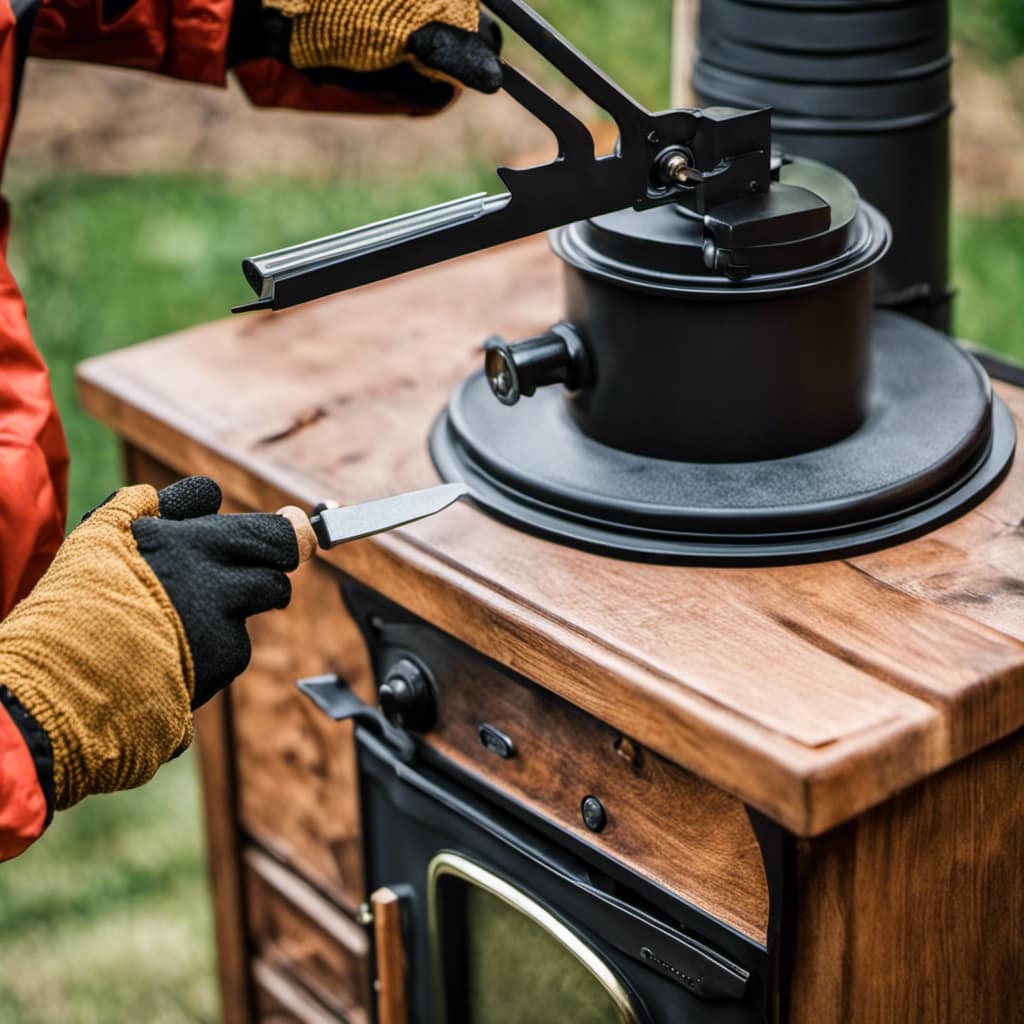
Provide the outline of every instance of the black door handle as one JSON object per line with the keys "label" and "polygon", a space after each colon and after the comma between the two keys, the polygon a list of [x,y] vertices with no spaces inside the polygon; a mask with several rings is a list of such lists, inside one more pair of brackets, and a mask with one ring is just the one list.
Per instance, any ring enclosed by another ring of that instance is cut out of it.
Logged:
{"label": "black door handle", "polygon": [[322,712],[335,721],[355,720],[386,741],[393,749],[397,757],[404,762],[410,762],[415,754],[415,742],[412,736],[391,724],[380,710],[364,702],[338,674],[330,673],[297,680],[296,685]]}

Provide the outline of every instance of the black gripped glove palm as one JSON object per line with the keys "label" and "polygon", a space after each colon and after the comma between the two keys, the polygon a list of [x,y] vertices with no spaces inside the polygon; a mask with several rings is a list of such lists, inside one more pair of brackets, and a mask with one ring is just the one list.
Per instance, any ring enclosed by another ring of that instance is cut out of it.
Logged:
{"label": "black gripped glove palm", "polygon": [[268,55],[301,71],[316,84],[335,84],[366,93],[395,95],[418,107],[440,109],[451,101],[460,85],[488,94],[502,87],[501,33],[496,21],[479,11],[477,0],[237,0],[229,45],[229,64]]}
{"label": "black gripped glove palm", "polygon": [[291,583],[286,573],[298,567],[298,548],[293,526],[280,515],[259,513],[220,515],[221,491],[213,479],[191,476],[159,492],[159,517],[140,517],[131,526],[140,553],[161,584],[182,621],[194,667],[193,709],[202,705],[245,670],[252,654],[245,619],[260,612],[287,607],[291,596]]}
{"label": "black gripped glove palm", "polygon": [[70,806],[89,794],[131,788],[148,780],[160,765],[188,746],[192,737],[192,713],[246,667],[251,651],[244,623],[248,616],[289,603],[290,583],[285,572],[298,566],[298,546],[293,525],[277,515],[217,515],[221,494],[213,480],[190,477],[158,493],[147,485],[123,488],[90,514],[63,544],[50,568],[34,589],[0,625],[0,683],[53,753],[36,759],[41,782],[57,810]]}

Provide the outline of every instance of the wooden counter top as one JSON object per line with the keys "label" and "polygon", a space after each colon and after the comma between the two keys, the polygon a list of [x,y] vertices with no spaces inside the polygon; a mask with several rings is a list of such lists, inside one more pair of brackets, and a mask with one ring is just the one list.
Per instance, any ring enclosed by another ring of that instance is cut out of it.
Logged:
{"label": "wooden counter top", "polygon": [[[333,550],[322,557],[418,614],[743,799],[800,835],[817,834],[1024,725],[1024,460],[1019,459],[1006,482],[977,510],[922,539],[858,558],[808,566],[749,570],[672,567],[626,562],[567,548],[518,531],[467,505],[394,533]],[[481,340],[495,332],[515,340],[560,319],[560,273],[543,240],[535,239],[290,311],[231,318],[91,360],[79,371],[83,405],[127,441],[181,472],[207,472],[237,501],[256,510],[333,498],[349,504],[437,482],[425,445],[429,427],[457,382],[479,365]],[[1024,420],[1024,391],[997,385],[1019,421]]]}

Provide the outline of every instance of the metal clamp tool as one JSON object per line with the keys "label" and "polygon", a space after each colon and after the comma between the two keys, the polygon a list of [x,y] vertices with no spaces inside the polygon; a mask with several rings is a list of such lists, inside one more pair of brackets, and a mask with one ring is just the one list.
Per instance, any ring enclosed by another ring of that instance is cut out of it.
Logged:
{"label": "metal clamp tool", "polygon": [[[570,223],[631,207],[639,210],[671,203],[681,204],[702,217],[714,208],[717,216],[707,219],[709,267],[728,274],[733,263],[717,254],[734,246],[733,232],[752,220],[748,201],[755,196],[768,203],[771,174],[770,110],[740,111],[729,108],[681,109],[654,114],[635,101],[521,0],[484,0],[484,5],[575,86],[613,118],[621,134],[615,153],[597,157],[593,138],[584,124],[514,66],[504,62],[504,90],[552,131],[560,148],[555,161],[529,169],[498,168],[497,173],[508,192],[496,195],[478,194],[342,233],[246,259],[242,268],[258,299],[234,310],[281,309]],[[733,215],[722,208],[739,200]]]}

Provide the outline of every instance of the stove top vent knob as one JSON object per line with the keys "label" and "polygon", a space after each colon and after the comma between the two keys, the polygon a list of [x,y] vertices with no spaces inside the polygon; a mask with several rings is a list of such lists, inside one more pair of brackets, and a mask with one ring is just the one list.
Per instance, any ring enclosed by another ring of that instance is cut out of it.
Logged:
{"label": "stove top vent knob", "polygon": [[586,353],[582,340],[571,325],[563,322],[553,326],[544,334],[510,344],[496,335],[485,342],[485,375],[495,397],[504,405],[514,405],[523,397],[531,397],[538,388],[561,383],[572,392],[585,385],[588,372]]}
{"label": "stove top vent knob", "polygon": [[390,723],[398,727],[421,733],[428,732],[435,723],[437,715],[437,703],[435,686],[428,669],[413,656],[404,656],[390,667],[378,692],[378,700],[381,711]]}

